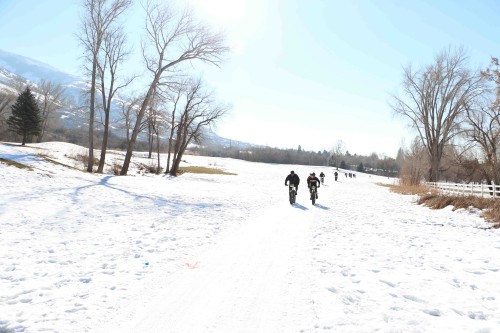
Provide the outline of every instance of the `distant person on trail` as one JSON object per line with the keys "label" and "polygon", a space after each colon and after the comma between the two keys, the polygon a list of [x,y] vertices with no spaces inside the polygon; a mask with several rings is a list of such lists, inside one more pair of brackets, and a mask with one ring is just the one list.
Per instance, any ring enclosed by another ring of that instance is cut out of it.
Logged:
{"label": "distant person on trail", "polygon": [[[307,179],[307,184],[310,191],[311,193],[311,186],[314,185],[315,185],[317,189],[320,187],[320,180],[316,177],[314,172],[310,174],[310,175]],[[316,190],[316,200],[318,197],[318,193]]]}
{"label": "distant person on trail", "polygon": [[324,184],[325,175],[322,171],[319,176],[320,176],[321,183]]}
{"label": "distant person on trail", "polygon": [[285,180],[285,184],[287,187],[290,183],[291,184],[295,185],[296,189],[296,192],[298,192],[298,186],[300,182],[300,179],[298,175],[293,172],[295,171],[292,170]]}
{"label": "distant person on trail", "polygon": [[336,170],[334,174],[335,178],[335,181],[337,181],[338,177],[338,173]]}

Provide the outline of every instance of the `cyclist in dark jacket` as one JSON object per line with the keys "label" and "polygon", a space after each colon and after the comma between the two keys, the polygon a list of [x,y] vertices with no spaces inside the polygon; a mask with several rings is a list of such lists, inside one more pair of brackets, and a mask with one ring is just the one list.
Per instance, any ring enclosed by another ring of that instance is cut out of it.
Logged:
{"label": "cyclist in dark jacket", "polygon": [[[307,184],[310,191],[311,193],[311,185],[315,185],[317,189],[320,187],[320,180],[316,177],[314,172],[310,174],[310,175],[307,179]],[[316,200],[318,197],[318,193],[316,190]]]}
{"label": "cyclist in dark jacket", "polygon": [[286,177],[285,181],[285,185],[288,186],[288,184],[294,184],[296,188],[297,193],[298,191],[298,186],[300,182],[300,179],[298,175],[294,173],[293,169],[287,177]]}

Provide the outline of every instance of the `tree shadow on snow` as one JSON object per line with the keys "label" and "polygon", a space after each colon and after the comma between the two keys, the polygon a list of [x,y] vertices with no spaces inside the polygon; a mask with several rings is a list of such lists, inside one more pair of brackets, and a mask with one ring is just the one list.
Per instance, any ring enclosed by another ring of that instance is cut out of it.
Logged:
{"label": "tree shadow on snow", "polygon": [[132,197],[134,201],[146,200],[151,202],[158,207],[171,208],[174,216],[182,215],[184,211],[180,208],[185,208],[189,210],[196,209],[212,209],[215,207],[221,207],[223,204],[203,203],[189,203],[184,201],[171,198],[165,198],[154,195],[153,194],[143,195],[129,191],[109,183],[110,179],[121,176],[115,176],[109,175],[104,177],[97,183],[93,183],[83,186],[78,187],[75,191],[72,201],[77,204],[80,192],[86,189],[99,186],[104,186],[122,193],[127,196]]}

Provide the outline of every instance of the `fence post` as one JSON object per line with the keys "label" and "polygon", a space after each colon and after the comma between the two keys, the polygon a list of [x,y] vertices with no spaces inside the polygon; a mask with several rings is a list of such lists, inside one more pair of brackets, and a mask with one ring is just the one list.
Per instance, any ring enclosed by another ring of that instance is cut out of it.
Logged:
{"label": "fence post", "polygon": [[491,181],[493,188],[493,198],[496,198],[496,186],[494,181],[493,180]]}

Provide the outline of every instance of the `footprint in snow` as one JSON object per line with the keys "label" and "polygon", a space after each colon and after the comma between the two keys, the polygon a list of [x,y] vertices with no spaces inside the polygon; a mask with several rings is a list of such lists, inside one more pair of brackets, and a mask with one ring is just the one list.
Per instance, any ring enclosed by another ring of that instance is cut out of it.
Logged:
{"label": "footprint in snow", "polygon": [[426,309],[422,310],[424,313],[434,316],[438,317],[442,315],[442,313],[437,309]]}
{"label": "footprint in snow", "polygon": [[395,286],[396,288],[396,284],[393,283],[385,280],[380,280],[380,282],[387,284],[389,286],[394,288]]}
{"label": "footprint in snow", "polygon": [[425,303],[425,301],[418,298],[418,297],[411,295],[403,295],[403,297],[409,300],[420,303]]}

